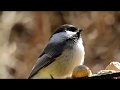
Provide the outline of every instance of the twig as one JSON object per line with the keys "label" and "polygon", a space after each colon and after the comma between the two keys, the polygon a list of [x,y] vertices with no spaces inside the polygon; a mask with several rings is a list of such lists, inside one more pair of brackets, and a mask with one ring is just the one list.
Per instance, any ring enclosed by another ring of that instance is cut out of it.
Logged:
{"label": "twig", "polygon": [[115,73],[109,74],[108,74],[96,76],[87,77],[77,78],[75,79],[119,79],[116,77],[120,77],[120,72]]}

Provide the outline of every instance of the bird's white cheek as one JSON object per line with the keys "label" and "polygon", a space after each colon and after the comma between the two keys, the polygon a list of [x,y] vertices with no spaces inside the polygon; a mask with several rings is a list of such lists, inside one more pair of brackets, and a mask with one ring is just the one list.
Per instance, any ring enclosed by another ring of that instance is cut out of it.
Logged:
{"label": "bird's white cheek", "polygon": [[70,38],[71,37],[76,34],[76,32],[66,31],[66,36]]}

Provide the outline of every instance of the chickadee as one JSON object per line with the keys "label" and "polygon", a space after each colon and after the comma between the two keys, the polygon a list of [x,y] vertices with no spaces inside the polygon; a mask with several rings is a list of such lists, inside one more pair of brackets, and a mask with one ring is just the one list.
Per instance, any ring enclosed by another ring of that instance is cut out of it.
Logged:
{"label": "chickadee", "polygon": [[39,57],[37,61],[33,67],[28,79],[52,79],[52,78],[56,79],[60,79],[64,78],[69,77],[72,75],[72,72],[75,67],[84,63],[84,55],[85,53],[82,39],[80,33],[80,32],[84,30],[80,29],[79,29],[72,25],[66,24],[64,24],[55,30],[51,36],[48,43],[43,51]]}

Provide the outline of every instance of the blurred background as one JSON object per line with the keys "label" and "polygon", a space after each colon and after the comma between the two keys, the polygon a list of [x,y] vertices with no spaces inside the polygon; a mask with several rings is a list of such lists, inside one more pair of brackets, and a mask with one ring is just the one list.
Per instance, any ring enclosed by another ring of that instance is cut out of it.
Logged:
{"label": "blurred background", "polygon": [[28,11],[30,12],[24,11],[17,12],[9,11],[0,11],[0,78],[13,79],[23,79],[27,78],[32,68],[38,57],[48,41],[49,38],[52,32],[58,27],[63,24],[72,24],[79,28],[83,28],[84,30],[82,33],[83,42],[85,49],[85,60],[84,64],[88,66],[94,74],[100,70],[105,69],[105,68],[110,62],[115,61],[120,61],[120,12],[118,11]]}

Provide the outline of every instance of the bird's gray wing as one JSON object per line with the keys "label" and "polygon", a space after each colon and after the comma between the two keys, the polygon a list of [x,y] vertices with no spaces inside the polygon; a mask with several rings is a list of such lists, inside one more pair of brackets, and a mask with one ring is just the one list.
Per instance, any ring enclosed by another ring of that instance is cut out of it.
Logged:
{"label": "bird's gray wing", "polygon": [[58,41],[57,42],[53,44],[54,43],[48,43],[48,45],[47,45],[42,53],[38,59],[31,72],[28,79],[30,78],[37,73],[40,69],[45,67],[54,61],[56,57],[60,55],[61,54],[62,54],[64,47],[66,43],[65,41],[60,41],[62,42]]}

